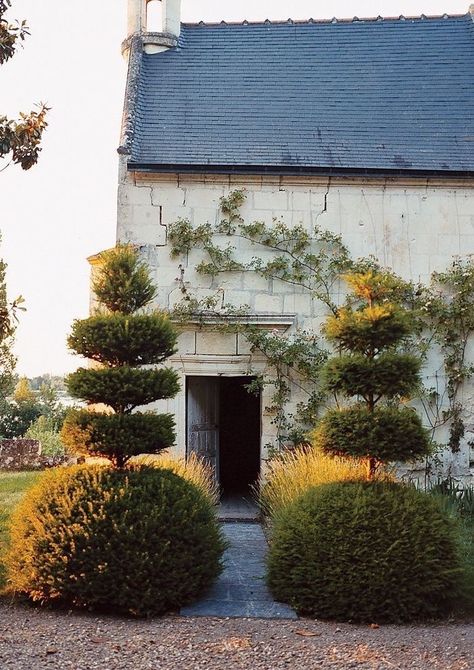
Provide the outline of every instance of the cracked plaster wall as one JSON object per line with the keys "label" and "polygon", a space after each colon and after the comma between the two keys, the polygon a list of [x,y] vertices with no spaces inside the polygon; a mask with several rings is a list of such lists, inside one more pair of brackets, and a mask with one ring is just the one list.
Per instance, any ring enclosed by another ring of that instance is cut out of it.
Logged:
{"label": "cracked plaster wall", "polygon": [[[455,254],[474,253],[474,184],[467,182],[439,185],[420,181],[324,179],[319,177],[258,177],[151,175],[129,173],[122,167],[119,189],[117,239],[139,245],[158,285],[158,304],[170,310],[182,297],[179,285],[180,276],[198,298],[219,294],[223,302],[238,306],[246,304],[259,313],[291,313],[296,315],[294,327],[319,328],[324,316],[320,306],[302,290],[277,281],[268,281],[251,273],[223,275],[215,279],[197,274],[194,268],[204,256],[202,251],[196,249],[187,257],[171,260],[167,243],[167,226],[180,218],[190,219],[194,226],[219,221],[219,199],[236,189],[246,188],[246,202],[240,210],[244,220],[272,222],[275,218],[291,225],[302,224],[310,230],[316,225],[340,235],[354,257],[373,255],[402,276],[413,281],[429,282],[432,271],[445,269]],[[250,355],[245,343],[234,336],[190,331],[180,335],[180,351],[173,364],[184,374],[241,374],[250,367]],[[446,454],[445,463],[455,475],[468,473],[470,456],[467,440],[474,439],[474,388],[465,388],[467,433],[460,455]],[[184,393],[174,400],[162,404],[162,408],[176,412],[178,419],[178,450],[184,443]],[[234,240],[238,260],[246,261],[258,252],[247,241]],[[275,433],[270,416],[263,417],[263,444],[274,439]],[[431,385],[438,363],[433,358],[427,381]],[[253,367],[264,369],[266,362],[253,360]],[[474,361],[474,347],[470,346],[470,356]]]}

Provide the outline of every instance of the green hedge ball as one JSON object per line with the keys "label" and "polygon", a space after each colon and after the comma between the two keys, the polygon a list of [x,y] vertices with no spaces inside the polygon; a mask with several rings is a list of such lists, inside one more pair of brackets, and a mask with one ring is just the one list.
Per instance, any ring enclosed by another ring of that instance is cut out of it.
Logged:
{"label": "green hedge ball", "polygon": [[458,547],[458,532],[454,521],[441,510],[436,500],[412,487],[388,482],[340,482],[311,488],[282,512],[276,520],[268,560],[268,583],[276,599],[291,604],[300,614],[344,621],[365,622],[405,622],[442,616],[450,612],[458,591],[462,572]]}
{"label": "green hedge ball", "polygon": [[11,548],[7,561],[8,577],[12,589],[42,603],[58,603],[139,616],[157,615],[176,610],[198,598],[211,585],[222,569],[221,559],[225,544],[211,504],[196,486],[168,470],[153,468],[142,468],[121,472],[108,468],[83,466],[47,472],[35,487],[28,492],[14,515],[11,534]]}

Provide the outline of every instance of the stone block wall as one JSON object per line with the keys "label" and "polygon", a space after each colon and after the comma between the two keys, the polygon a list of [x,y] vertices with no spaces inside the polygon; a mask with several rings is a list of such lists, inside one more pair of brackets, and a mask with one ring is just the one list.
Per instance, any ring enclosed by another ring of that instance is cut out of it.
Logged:
{"label": "stone block wall", "polygon": [[53,467],[67,463],[70,459],[64,456],[54,457],[43,455],[41,451],[41,445],[38,440],[24,439],[0,439],[0,470],[9,471],[38,470]]}
{"label": "stone block wall", "polygon": [[[278,281],[269,281],[250,273],[233,273],[212,278],[198,274],[194,269],[203,257],[202,250],[195,250],[186,256],[171,261],[167,244],[167,226],[180,218],[187,218],[194,226],[220,221],[219,200],[237,189],[244,189],[247,197],[240,213],[246,222],[282,220],[289,225],[303,224],[310,232],[317,226],[340,235],[354,258],[372,256],[406,279],[428,283],[432,272],[446,270],[455,254],[474,253],[474,180],[359,179],[339,178],[211,175],[156,175],[127,172],[122,163],[119,186],[117,240],[132,242],[139,246],[153,273],[158,289],[157,301],[160,307],[170,309],[183,298],[179,281],[184,281],[187,288],[198,299],[218,295],[220,304],[249,305],[251,312],[263,315],[295,315],[291,329],[319,327],[324,318],[322,306],[302,290]],[[180,350],[174,362],[185,378],[191,368],[213,374],[229,374],[228,365],[238,374],[251,367],[249,350],[239,339],[190,327],[180,338]],[[253,246],[246,241],[222,236],[222,244],[235,244],[237,260],[246,261],[258,254],[271,256],[271,252]],[[453,472],[469,473],[470,455],[467,437],[459,456],[447,455],[446,461]],[[169,411],[176,411],[178,423],[178,446],[182,451],[184,442],[183,414],[185,405],[183,393],[166,406]],[[474,408],[470,400],[466,405],[467,435],[474,431]],[[439,370],[439,364],[434,358],[426,371],[427,383]],[[269,418],[262,417],[264,436],[270,436],[274,429]],[[474,398],[474,388],[466,388],[466,398]],[[262,368],[264,361],[258,361],[257,368]],[[346,294],[341,286],[340,299]]]}

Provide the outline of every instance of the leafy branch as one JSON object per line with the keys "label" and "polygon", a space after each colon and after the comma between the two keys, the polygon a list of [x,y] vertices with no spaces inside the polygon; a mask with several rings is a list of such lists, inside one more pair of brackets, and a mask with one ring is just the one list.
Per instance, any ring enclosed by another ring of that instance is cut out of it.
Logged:
{"label": "leafy branch", "polygon": [[8,61],[14,54],[18,45],[18,41],[24,41],[26,36],[30,35],[29,30],[24,19],[22,22],[16,21],[12,24],[4,18],[4,14],[11,5],[11,0],[0,0],[0,66]]}
{"label": "leafy branch", "polygon": [[[9,119],[5,116],[0,115],[0,159],[11,155],[11,159],[0,171],[4,170],[12,163],[20,165],[23,170],[27,170],[37,163],[41,149],[40,145],[43,134],[48,125],[46,118],[49,109],[44,103],[40,103],[37,110],[26,113],[20,113],[20,120]],[[0,65],[4,64],[13,57],[18,46],[18,41],[23,42],[30,33],[25,21],[12,24],[4,16],[11,4],[10,0],[0,0]]]}

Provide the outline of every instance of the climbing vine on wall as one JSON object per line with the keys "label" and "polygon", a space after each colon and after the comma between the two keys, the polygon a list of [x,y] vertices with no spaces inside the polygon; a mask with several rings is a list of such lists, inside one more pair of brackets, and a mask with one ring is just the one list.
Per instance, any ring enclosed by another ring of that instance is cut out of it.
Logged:
{"label": "climbing vine on wall", "polygon": [[[268,385],[273,387],[271,406],[267,408],[273,415],[273,422],[276,426],[279,447],[303,443],[306,439],[307,430],[316,423],[321,406],[326,398],[320,386],[320,371],[328,356],[328,352],[321,346],[319,338],[315,333],[308,331],[298,331],[287,337],[282,337],[280,333],[264,331],[255,326],[246,326],[244,333],[253,350],[258,350],[264,354],[270,367],[274,372],[272,377],[259,376],[254,384],[258,387]],[[297,388],[305,399],[298,404],[294,412],[288,412],[287,406],[291,398],[292,387]]]}
{"label": "climbing vine on wall", "polygon": [[[265,410],[273,415],[272,423],[276,426],[277,438],[277,447],[271,444],[266,445],[270,455],[288,445],[304,443],[308,429],[314,426],[325,397],[320,385],[320,371],[329,354],[321,345],[319,336],[311,331],[298,330],[284,338],[277,329],[268,331],[246,321],[251,308],[244,305],[237,309],[222,302],[220,292],[199,300],[191,295],[184,281],[181,286],[183,299],[174,309],[173,316],[176,321],[184,323],[197,322],[202,326],[212,324],[213,329],[222,333],[243,333],[253,353],[258,351],[265,356],[270,374],[257,374],[255,379],[248,387],[248,392],[260,392],[266,387],[272,387],[270,404],[266,406]],[[297,405],[294,411],[289,411],[288,407],[291,397],[291,391],[296,388],[305,399]]]}
{"label": "climbing vine on wall", "polygon": [[[193,249],[201,249],[207,256],[195,268],[198,273],[217,279],[219,275],[230,272],[253,273],[271,282],[283,282],[308,293],[328,311],[336,313],[341,292],[341,275],[348,272],[381,271],[381,266],[375,258],[352,259],[340,236],[316,226],[310,231],[302,225],[289,226],[276,217],[270,224],[260,221],[246,223],[239,212],[246,198],[244,191],[237,190],[219,201],[223,219],[216,224],[207,223],[194,228],[188,219],[180,219],[167,228],[172,258],[187,258]],[[307,427],[314,425],[325,399],[319,381],[321,369],[329,354],[315,332],[299,331],[283,338],[279,332],[264,330],[245,320],[251,309],[244,305],[238,309],[225,303],[222,292],[216,287],[215,294],[196,300],[186,280],[186,268],[181,264],[181,281],[182,301],[176,306],[174,316],[183,322],[191,320],[212,323],[217,331],[243,332],[253,350],[263,352],[274,374],[257,377],[253,386],[263,387],[269,385],[273,387],[271,406],[267,408],[273,414],[280,446],[303,440]],[[438,388],[420,390],[420,398],[433,434],[440,425],[450,423],[449,447],[457,452],[464,433],[460,388],[474,373],[474,367],[465,361],[467,341],[474,332],[474,264],[472,256],[465,259],[455,259],[447,272],[433,274],[433,284],[429,287],[403,280],[392,273],[385,273],[392,283],[392,294],[400,303],[411,309],[417,326],[414,339],[406,344],[426,357],[433,343],[437,342],[443,352],[447,402]],[[288,411],[292,385],[297,387],[307,397],[292,414]],[[255,249],[255,255],[246,260],[239,259],[235,243],[242,239]]]}
{"label": "climbing vine on wall", "polygon": [[[337,310],[335,299],[338,288],[339,276],[354,265],[340,237],[316,226],[311,233],[301,225],[290,227],[275,217],[271,225],[259,221],[245,223],[239,211],[245,200],[245,192],[235,191],[219,202],[224,218],[216,225],[206,224],[193,228],[188,219],[181,219],[167,229],[173,258],[187,256],[193,249],[200,248],[206,252],[208,259],[200,262],[196,268],[198,273],[216,278],[221,274],[231,272],[252,272],[267,280],[283,282],[303,289],[333,312]],[[319,371],[329,355],[314,332],[298,331],[285,338],[278,332],[264,330],[253,324],[245,323],[245,316],[250,310],[244,306],[238,309],[222,303],[219,291],[201,300],[194,298],[185,281],[185,271],[182,267],[181,289],[184,300],[175,308],[175,317],[184,322],[197,316],[201,321],[214,320],[216,330],[243,332],[253,351],[259,351],[265,355],[272,375],[258,377],[252,387],[273,386],[271,404],[265,409],[272,413],[280,446],[303,441],[306,430],[314,424],[324,397],[319,384]],[[248,241],[255,249],[255,254],[246,262],[238,261],[233,241],[240,238]],[[306,400],[300,403],[292,413],[287,410],[292,387],[297,387]],[[272,251],[271,258],[263,260],[261,250]]]}
{"label": "climbing vine on wall", "polygon": [[[189,253],[192,249],[201,248],[207,253],[209,260],[200,262],[196,272],[214,277],[226,272],[253,272],[268,280],[276,280],[305,289],[334,312],[338,309],[333,297],[340,274],[352,269],[353,263],[341,237],[315,226],[311,234],[303,225],[288,226],[276,217],[270,225],[260,221],[245,223],[240,214],[240,208],[245,200],[245,192],[235,190],[226,198],[221,198],[220,205],[224,217],[216,226],[209,223],[194,228],[188,219],[181,219],[168,227],[168,238],[171,245],[171,255],[175,258]],[[236,247],[227,239],[245,239],[255,248],[256,254],[246,262],[236,260]],[[272,257],[265,261],[259,253],[263,250],[273,252]]]}
{"label": "climbing vine on wall", "polygon": [[449,268],[444,272],[434,273],[432,277],[432,288],[427,292],[422,308],[426,316],[427,324],[441,349],[443,356],[448,406],[441,414],[441,420],[450,422],[449,446],[453,452],[459,451],[461,439],[465,436],[465,428],[463,418],[463,405],[460,398],[461,387],[474,376],[474,365],[466,360],[466,351],[469,339],[474,335],[474,255],[463,258],[455,258]]}

